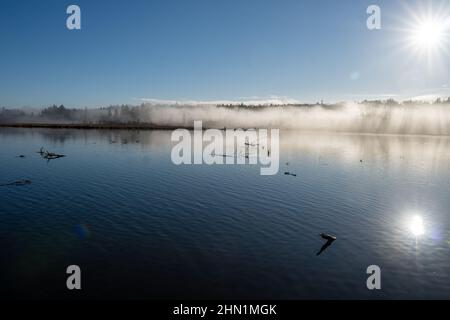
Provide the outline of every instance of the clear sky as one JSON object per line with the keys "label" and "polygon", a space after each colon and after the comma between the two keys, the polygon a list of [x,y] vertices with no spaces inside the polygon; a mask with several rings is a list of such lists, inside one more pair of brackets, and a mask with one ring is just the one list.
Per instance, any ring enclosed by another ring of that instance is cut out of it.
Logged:
{"label": "clear sky", "polygon": [[[423,4],[428,1],[372,0],[133,0],[126,1],[109,0],[0,0],[0,106],[43,106],[55,103],[74,107],[93,106],[121,103],[137,104],[146,99],[191,100],[231,100],[264,99],[272,96],[287,97],[306,102],[348,100],[359,100],[391,96],[401,98],[435,94],[450,95],[450,64],[448,34],[441,36],[427,55],[415,52],[405,41],[427,9]],[[380,5],[382,30],[369,31],[366,26],[367,7],[372,4]],[[72,3],[81,7],[81,30],[67,30],[66,25],[66,9]],[[450,17],[450,1],[431,1],[434,16]]]}

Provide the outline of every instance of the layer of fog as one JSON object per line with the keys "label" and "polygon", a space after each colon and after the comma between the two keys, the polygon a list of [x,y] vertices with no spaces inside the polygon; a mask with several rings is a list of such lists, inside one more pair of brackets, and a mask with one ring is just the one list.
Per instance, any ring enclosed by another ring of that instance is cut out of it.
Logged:
{"label": "layer of fog", "polygon": [[63,109],[55,108],[48,112],[20,114],[15,117],[13,113],[8,119],[3,115],[0,122],[67,123],[85,123],[90,124],[109,123],[134,124],[173,127],[193,127],[194,121],[203,120],[203,128],[272,128],[314,131],[402,134],[450,135],[450,104],[446,103],[427,104],[423,103],[394,104],[378,104],[347,103],[336,105],[262,106],[257,107],[243,106],[191,105],[176,105],[144,104],[140,106],[114,106],[105,108],[89,109]]}
{"label": "layer of fog", "polygon": [[450,105],[371,105],[347,103],[343,105],[333,107],[320,105],[303,107],[292,106],[257,108],[233,108],[210,106],[158,106],[152,105],[148,106],[148,119],[151,123],[159,125],[191,127],[194,120],[202,120],[205,128],[268,128],[295,129],[312,131],[353,132],[399,134],[427,134],[450,135]]}

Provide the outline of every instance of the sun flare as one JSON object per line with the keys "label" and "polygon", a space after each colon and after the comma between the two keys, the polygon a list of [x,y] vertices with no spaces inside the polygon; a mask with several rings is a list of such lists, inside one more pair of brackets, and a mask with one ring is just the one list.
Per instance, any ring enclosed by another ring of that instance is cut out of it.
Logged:
{"label": "sun flare", "polygon": [[442,45],[445,39],[445,23],[442,21],[432,20],[428,20],[422,22],[417,26],[413,32],[413,41],[416,46],[422,49],[433,49]]}
{"label": "sun flare", "polygon": [[437,5],[426,4],[424,2],[417,6],[411,7],[405,4],[406,15],[399,19],[401,23],[397,30],[400,31],[400,36],[402,45],[400,50],[404,55],[408,62],[414,62],[425,67],[428,72],[433,73],[447,69],[450,53],[450,5],[444,3]]}

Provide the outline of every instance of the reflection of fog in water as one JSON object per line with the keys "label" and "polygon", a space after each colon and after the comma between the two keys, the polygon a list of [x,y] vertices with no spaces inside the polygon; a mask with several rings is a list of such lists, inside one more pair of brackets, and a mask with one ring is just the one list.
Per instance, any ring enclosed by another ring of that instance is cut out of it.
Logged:
{"label": "reflection of fog in water", "polygon": [[[387,168],[401,168],[419,170],[448,169],[450,161],[450,136],[377,135],[373,134],[354,134],[307,132],[293,130],[280,130],[280,156],[282,161],[295,163],[296,159],[307,157],[312,159],[323,165],[339,164],[348,165],[375,165]],[[170,150],[174,143],[170,141],[172,130],[90,130],[68,129],[29,129],[3,128],[0,136],[17,135],[27,138],[34,136],[43,138],[50,147],[62,146],[66,143],[83,140],[85,144],[108,144],[116,148],[127,148],[134,146],[143,151],[156,150],[170,154]],[[42,146],[36,146],[37,150]]]}
{"label": "reflection of fog in water", "polygon": [[326,159],[332,159],[348,165],[353,164],[358,164],[362,160],[364,164],[380,164],[386,167],[390,167],[413,166],[428,170],[435,168],[448,168],[450,157],[450,137],[446,136],[425,136],[379,135],[345,134],[327,134],[305,133],[293,131],[285,131],[281,133],[281,155],[294,160],[299,153],[306,155],[318,157],[318,161],[326,161]]}

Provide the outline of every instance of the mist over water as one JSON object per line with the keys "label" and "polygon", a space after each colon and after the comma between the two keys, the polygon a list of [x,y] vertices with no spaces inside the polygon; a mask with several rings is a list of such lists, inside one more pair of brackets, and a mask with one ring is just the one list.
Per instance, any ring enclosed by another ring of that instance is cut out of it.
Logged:
{"label": "mist over water", "polygon": [[316,131],[374,133],[401,134],[417,134],[446,135],[450,134],[450,105],[382,105],[378,106],[352,103],[337,106],[325,106],[319,105],[303,107],[291,106],[252,108],[231,108],[211,106],[175,106],[171,107],[148,105],[148,112],[149,119],[153,124],[176,126],[192,126],[193,121],[202,120],[205,127],[216,128],[230,127],[235,128],[271,128],[309,130]]}
{"label": "mist over water", "polygon": [[20,116],[8,118],[0,114],[0,123],[29,123],[61,123],[65,124],[74,123],[103,124],[134,124],[175,127],[193,127],[194,121],[203,121],[203,128],[269,128],[335,132],[392,134],[441,135],[450,135],[450,103],[438,103],[432,104],[411,102],[402,104],[394,103],[346,103],[331,105],[262,105],[258,106],[197,104],[159,104],[149,103],[138,106],[113,106],[105,108],[89,109],[62,109],[54,107],[50,112],[33,113],[38,115],[25,114]]}

